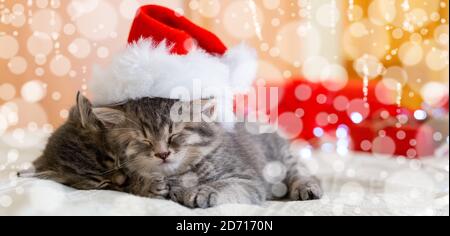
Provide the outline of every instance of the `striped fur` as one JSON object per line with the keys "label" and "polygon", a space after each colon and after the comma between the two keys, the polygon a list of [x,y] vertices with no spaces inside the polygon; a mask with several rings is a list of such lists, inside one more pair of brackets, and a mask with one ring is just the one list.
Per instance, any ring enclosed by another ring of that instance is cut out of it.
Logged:
{"label": "striped fur", "polygon": [[[275,134],[253,135],[246,131],[245,124],[237,124],[232,132],[215,123],[199,122],[175,122],[170,117],[171,108],[177,101],[168,99],[154,98],[146,98],[108,107],[93,107],[87,99],[79,96],[78,104],[72,111],[68,122],[55,132],[49,141],[44,153],[34,164],[39,177],[46,178],[80,189],[109,189],[127,192],[145,197],[168,198],[192,208],[205,208],[227,203],[238,203],[259,204],[264,201],[286,197],[292,200],[309,200],[321,198],[322,192],[319,181],[309,173],[297,158],[293,157],[289,151],[289,143]],[[271,163],[280,163],[286,171],[275,181],[267,176],[266,172]],[[284,197],[274,193],[273,187],[282,184],[288,187]],[[158,157],[158,153],[170,153],[165,160]]]}

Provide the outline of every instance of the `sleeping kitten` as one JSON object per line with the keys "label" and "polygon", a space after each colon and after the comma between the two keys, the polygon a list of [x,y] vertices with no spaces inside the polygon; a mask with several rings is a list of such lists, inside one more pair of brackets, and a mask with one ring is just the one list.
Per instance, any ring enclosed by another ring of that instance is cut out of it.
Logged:
{"label": "sleeping kitten", "polygon": [[[258,204],[265,200],[272,200],[280,197],[273,194],[272,187],[283,183],[287,188],[286,195],[292,200],[307,200],[318,199],[322,196],[322,192],[319,181],[310,175],[298,160],[289,153],[289,143],[275,134],[251,135],[245,129],[244,124],[237,124],[233,132],[228,132],[220,125],[216,123],[198,122],[176,122],[171,119],[172,108],[180,103],[174,100],[155,98],[146,98],[107,109],[111,118],[107,123],[110,128],[105,130],[105,140],[124,165],[126,172],[140,177],[142,183],[148,182],[157,183],[156,189],[161,190],[159,195],[164,196],[169,192],[171,199],[192,208],[206,208],[226,203],[241,203]],[[190,113],[191,118],[214,114],[215,106],[204,100],[201,105],[201,113]],[[271,176],[271,170],[266,168],[268,163],[281,165],[286,171],[281,171],[280,176]],[[193,103],[184,103],[185,107],[192,107]],[[139,184],[133,186],[139,189]]]}
{"label": "sleeping kitten", "polygon": [[[237,125],[234,132],[228,132],[216,123],[198,122],[174,122],[171,118],[172,107],[179,102],[173,100],[147,98],[112,107],[93,107],[87,99],[78,94],[76,107],[71,110],[69,121],[52,135],[43,154],[34,164],[36,171],[36,177],[50,179],[75,188],[84,190],[105,189],[127,192],[141,196],[161,198],[169,197],[173,200],[190,207],[206,208],[225,203],[249,203],[258,204],[265,200],[279,197],[272,194],[272,185],[282,182],[288,186],[288,197],[293,200],[307,200],[320,198],[322,194],[319,182],[313,177],[309,176],[305,168],[294,158],[290,156],[288,143],[275,135],[249,135],[242,124]],[[274,161],[286,166],[286,173],[275,179],[267,178],[264,173],[264,167]],[[211,115],[215,107],[206,101],[201,104],[202,111],[201,115]]]}
{"label": "sleeping kitten", "polygon": [[77,106],[72,108],[67,122],[53,133],[49,140],[43,153],[33,164],[35,170],[20,172],[19,176],[24,177],[31,176],[40,178],[53,180],[71,187],[84,190],[97,189],[119,189],[126,181],[126,177],[115,169],[115,165],[116,161],[115,157],[104,144],[102,130],[103,125],[97,121],[91,121],[92,111],[84,109],[89,101],[79,94],[77,96]]}
{"label": "sleeping kitten", "polygon": [[[151,197],[159,197],[161,190],[157,189],[159,183],[147,182],[142,183],[140,176],[126,175],[121,169],[122,164],[119,163],[117,156],[107,144],[104,139],[104,134],[108,124],[108,120],[113,118],[107,108],[93,108],[90,102],[84,97],[79,94],[77,96],[77,105],[71,109],[68,121],[53,133],[49,140],[43,153],[33,164],[34,170],[23,171],[17,174],[22,177],[35,177],[45,179],[52,180],[71,187],[82,190],[113,190],[127,192],[142,196]],[[132,187],[139,184],[139,187]],[[151,193],[156,191],[158,194]],[[161,192],[163,195],[168,193]]]}

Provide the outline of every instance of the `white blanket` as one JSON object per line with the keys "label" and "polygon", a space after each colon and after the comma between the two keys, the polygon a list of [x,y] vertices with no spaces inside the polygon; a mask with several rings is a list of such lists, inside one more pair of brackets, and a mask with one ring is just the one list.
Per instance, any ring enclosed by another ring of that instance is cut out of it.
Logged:
{"label": "white blanket", "polygon": [[326,194],[322,200],[305,202],[268,202],[261,206],[243,205],[224,205],[206,210],[198,209],[189,209],[170,201],[148,199],[117,192],[101,191],[78,191],[52,182],[33,179],[18,179],[15,175],[16,170],[30,164],[33,159],[39,155],[40,150],[36,148],[15,150],[0,143],[0,215],[184,215],[231,215],[235,216],[272,215],[428,215],[449,215],[449,157],[434,157],[419,161],[411,161],[403,159],[386,158],[354,153],[345,158],[331,153],[314,153],[314,158],[306,159],[309,168],[321,178]]}

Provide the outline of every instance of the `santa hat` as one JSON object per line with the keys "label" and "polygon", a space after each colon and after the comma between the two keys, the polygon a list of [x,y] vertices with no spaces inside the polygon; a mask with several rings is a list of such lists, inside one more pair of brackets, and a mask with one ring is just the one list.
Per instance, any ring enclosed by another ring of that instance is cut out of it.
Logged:
{"label": "santa hat", "polygon": [[[98,105],[107,105],[145,97],[178,98],[174,89],[181,89],[189,92],[189,100],[195,100],[205,98],[218,97],[218,90],[229,88],[236,92],[243,92],[251,87],[256,74],[257,65],[256,58],[256,52],[242,44],[234,48],[227,49],[220,39],[212,33],[196,25],[183,16],[170,9],[154,5],[142,6],[138,11],[131,28],[127,48],[115,58],[111,66],[107,70],[96,69],[90,85],[93,93],[93,102]],[[222,107],[217,109],[231,109],[233,103],[227,98]]]}

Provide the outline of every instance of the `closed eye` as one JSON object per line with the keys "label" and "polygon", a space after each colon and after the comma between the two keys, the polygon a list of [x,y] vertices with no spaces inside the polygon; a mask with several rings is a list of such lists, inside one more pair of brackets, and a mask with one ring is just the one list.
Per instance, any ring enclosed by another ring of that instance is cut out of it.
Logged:
{"label": "closed eye", "polygon": [[100,182],[97,186],[96,188],[99,189],[105,189],[109,187],[112,183],[111,181],[107,180]]}
{"label": "closed eye", "polygon": [[142,143],[150,146],[153,146],[153,142],[151,140],[147,139],[144,139],[140,140]]}
{"label": "closed eye", "polygon": [[181,134],[173,134],[175,135],[171,135],[168,140],[168,144],[170,145],[173,141],[182,136]]}

